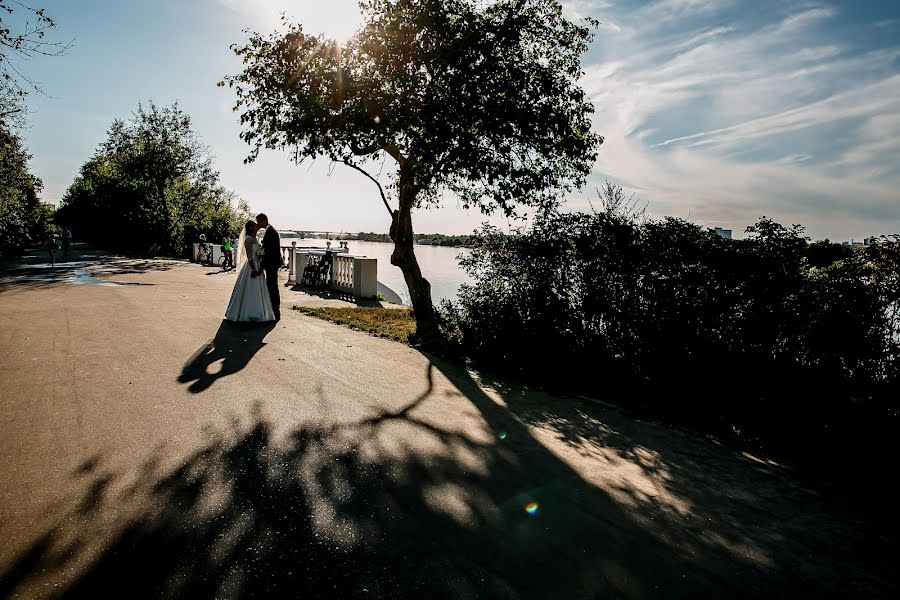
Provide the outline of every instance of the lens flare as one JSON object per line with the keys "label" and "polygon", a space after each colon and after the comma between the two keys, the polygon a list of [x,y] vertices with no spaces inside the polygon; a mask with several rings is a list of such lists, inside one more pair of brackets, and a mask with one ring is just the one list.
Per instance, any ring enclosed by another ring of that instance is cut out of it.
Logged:
{"label": "lens flare", "polygon": [[530,515],[535,515],[538,511],[540,505],[536,502],[531,502],[525,505],[525,511]]}
{"label": "lens flare", "polygon": [[507,436],[507,433],[505,432],[501,432],[498,437],[499,437],[500,440],[505,440]]}

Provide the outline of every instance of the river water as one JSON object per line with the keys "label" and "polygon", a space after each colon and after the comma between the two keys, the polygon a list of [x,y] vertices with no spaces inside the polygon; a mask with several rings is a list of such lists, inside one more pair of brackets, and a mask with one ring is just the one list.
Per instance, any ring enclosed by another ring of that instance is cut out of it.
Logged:
{"label": "river water", "polygon": [[[469,253],[468,249],[436,246],[415,245],[415,253],[424,277],[431,283],[433,302],[438,303],[444,299],[455,299],[461,284],[469,282],[471,278],[459,267],[457,256]],[[390,258],[393,248],[391,243],[357,241],[352,240],[348,242],[351,254],[362,255],[377,259],[378,281],[395,292],[405,304],[410,304],[410,296],[400,269],[391,265]],[[326,241],[321,239],[304,239],[282,236],[282,245],[288,245],[295,240],[299,246],[325,247]],[[332,241],[332,247],[337,247],[338,242]]]}

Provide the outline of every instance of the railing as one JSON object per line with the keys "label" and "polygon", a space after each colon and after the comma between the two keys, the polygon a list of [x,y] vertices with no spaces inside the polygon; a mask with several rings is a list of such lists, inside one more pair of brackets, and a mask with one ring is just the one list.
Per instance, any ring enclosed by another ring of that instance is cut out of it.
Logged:
{"label": "railing", "polygon": [[[282,257],[288,272],[288,285],[298,285],[302,280],[304,271],[310,260],[310,256],[329,257],[330,265],[327,280],[328,288],[351,295],[357,298],[375,298],[378,290],[377,275],[377,259],[351,255],[347,244],[343,243],[334,249],[317,247],[298,247],[296,242],[292,242],[290,246],[281,246]],[[207,244],[212,250],[212,264],[216,264],[223,255],[222,246],[217,244]],[[198,258],[199,244],[193,244],[192,253],[192,260],[196,262]]]}
{"label": "railing", "polygon": [[328,274],[328,288],[351,295],[357,298],[376,298],[378,288],[377,277],[377,259],[363,256],[356,256],[348,254],[346,247],[332,251],[322,249],[298,248],[295,241],[288,250],[287,262],[289,275],[288,284],[297,285],[303,281],[304,272],[310,261],[310,257],[322,257],[318,260],[324,260],[330,256],[330,268]]}
{"label": "railing", "polygon": [[[211,244],[207,243],[206,246],[211,249],[212,258],[211,259],[211,264],[215,265],[223,255],[223,249],[221,245],[217,244]],[[192,262],[199,262],[199,250],[200,244],[195,242],[192,246],[192,253],[191,258]],[[207,258],[208,262],[210,259]]]}
{"label": "railing", "polygon": [[[289,268],[292,251],[299,250],[322,250],[321,246],[297,246],[297,242],[295,241],[288,245],[282,245],[280,248],[284,265]],[[349,243],[346,241],[338,241],[338,247],[332,249],[332,242],[329,240],[324,250],[331,250],[342,253],[349,254]]]}
{"label": "railing", "polygon": [[335,290],[351,293],[354,291],[354,257],[347,255],[334,255],[332,263],[332,286]]}
{"label": "railing", "polygon": [[[322,247],[314,246],[304,246],[298,247],[296,242],[292,242],[291,245],[282,245],[280,248],[284,267],[290,271],[290,267],[292,252],[299,250],[301,251],[308,250],[320,250]],[[219,259],[223,256],[223,247],[219,244],[213,244],[207,243],[206,245],[212,249],[213,262],[217,263]],[[194,263],[198,261],[199,243],[192,244],[192,252],[191,259]],[[349,247],[347,242],[340,242],[340,246],[334,249],[337,252],[349,253]],[[328,250],[332,244],[328,241]]]}
{"label": "railing", "polygon": [[[289,268],[289,264],[291,256],[292,248],[291,246],[281,246],[281,251],[283,264]],[[293,244],[294,248],[296,245],[296,241]]]}

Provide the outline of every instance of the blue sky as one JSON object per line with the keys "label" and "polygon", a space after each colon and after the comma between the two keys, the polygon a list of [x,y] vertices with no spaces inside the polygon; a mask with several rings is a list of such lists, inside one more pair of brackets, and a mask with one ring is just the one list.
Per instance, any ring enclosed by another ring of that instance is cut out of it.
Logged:
{"label": "blue sky", "polygon": [[[682,0],[630,1],[572,0],[564,3],[571,16],[591,15],[603,22],[587,58],[583,83],[596,105],[595,130],[607,137],[588,187],[567,200],[570,209],[588,209],[594,186],[609,177],[647,201],[652,215],[680,215],[704,224],[742,229],[764,214],[785,222],[804,224],[811,236],[846,239],[900,231],[900,4],[895,0],[818,1],[798,0]],[[31,95],[31,125],[26,134],[36,171],[45,181],[45,199],[57,201],[115,117],[127,117],[141,99],[165,104],[178,100],[216,156],[223,182],[284,227],[355,231],[388,229],[387,217],[371,183],[345,168],[330,173],[326,162],[294,167],[283,153],[268,152],[253,166],[241,163],[248,149],[242,144],[230,90],[215,87],[216,81],[240,68],[227,46],[242,39],[244,28],[271,30],[284,9],[313,29],[346,37],[360,19],[353,0],[156,0],[152,2],[99,0],[48,0],[41,4],[60,24],[59,38],[75,37],[75,45],[65,57],[32,60],[23,67],[44,86],[48,96]],[[461,212],[450,197],[443,208],[420,213],[414,220],[418,231],[466,232],[484,220],[481,214]]]}

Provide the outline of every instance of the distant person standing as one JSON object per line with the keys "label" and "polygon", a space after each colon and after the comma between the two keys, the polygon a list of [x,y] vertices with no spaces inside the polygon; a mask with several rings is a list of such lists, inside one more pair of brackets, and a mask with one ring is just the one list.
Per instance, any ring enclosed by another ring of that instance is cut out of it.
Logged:
{"label": "distant person standing", "polygon": [[200,264],[206,263],[210,264],[212,263],[211,250],[208,245],[206,235],[202,233],[199,236],[196,261]]}
{"label": "distant person standing", "polygon": [[72,237],[71,232],[68,227],[64,227],[61,235],[62,243],[62,247],[64,254],[64,256],[68,256],[70,245],[70,241]]}
{"label": "distant person standing", "polygon": [[55,267],[55,260],[57,251],[60,245],[57,243],[55,235],[50,235],[47,242],[47,247],[51,263],[51,267]]}
{"label": "distant person standing", "polygon": [[234,267],[232,242],[227,236],[224,240],[223,247],[224,262],[222,268],[226,270]]}
{"label": "distant person standing", "polygon": [[257,225],[266,229],[262,242],[263,254],[261,263],[266,275],[266,283],[276,321],[280,319],[280,297],[278,283],[278,271],[283,265],[279,233],[269,224],[267,216],[262,213],[256,216]]}

